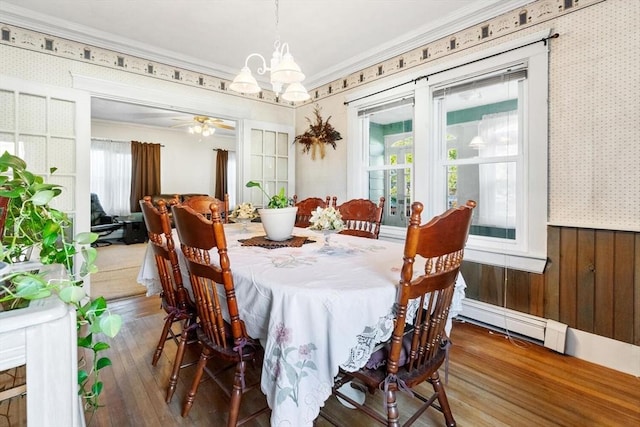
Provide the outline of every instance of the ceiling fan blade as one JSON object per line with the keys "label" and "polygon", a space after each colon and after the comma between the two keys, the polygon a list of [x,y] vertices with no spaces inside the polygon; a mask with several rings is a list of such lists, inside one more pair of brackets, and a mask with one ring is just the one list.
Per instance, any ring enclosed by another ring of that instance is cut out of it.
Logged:
{"label": "ceiling fan blade", "polygon": [[212,124],[213,127],[230,130],[235,130],[235,128],[236,127],[223,124]]}

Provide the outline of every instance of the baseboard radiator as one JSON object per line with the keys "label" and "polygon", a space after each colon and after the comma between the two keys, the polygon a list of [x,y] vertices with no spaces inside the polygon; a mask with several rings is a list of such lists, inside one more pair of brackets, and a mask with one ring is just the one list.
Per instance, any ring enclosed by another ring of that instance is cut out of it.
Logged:
{"label": "baseboard radiator", "polygon": [[462,304],[463,308],[461,316],[496,328],[502,330],[508,331],[543,343],[544,346],[560,353],[565,353],[565,349],[567,330],[567,325],[558,322],[550,319],[546,319],[520,312],[473,300],[467,299],[463,299]]}

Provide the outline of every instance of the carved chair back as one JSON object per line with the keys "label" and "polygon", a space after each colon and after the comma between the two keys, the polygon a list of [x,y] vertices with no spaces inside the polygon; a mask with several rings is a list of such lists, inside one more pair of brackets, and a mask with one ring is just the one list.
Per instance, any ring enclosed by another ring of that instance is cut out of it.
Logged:
{"label": "carved chair back", "polygon": [[222,223],[228,223],[229,209],[229,197],[226,193],[223,200],[221,200],[211,196],[205,196],[199,195],[191,197],[182,202],[182,206],[188,206],[196,212],[204,215],[207,219],[211,219],[210,205],[213,204],[217,205],[218,211],[222,219]]}
{"label": "carved chair back", "polygon": [[[230,398],[228,419],[226,425],[229,427],[239,425],[270,409],[266,406],[241,420],[238,420],[242,395],[249,390],[257,388],[259,384],[245,385],[246,362],[250,360],[252,367],[261,368],[264,351],[258,342],[248,336],[244,323],[240,318],[223,225],[217,205],[211,203],[210,220],[187,206],[176,205],[172,207],[173,216],[181,245],[182,252],[185,256],[195,297],[199,320],[196,334],[202,346],[202,349],[191,387],[183,403],[182,416],[187,416],[193,404],[202,375],[207,372]],[[225,369],[215,373],[206,369],[207,361],[212,358],[220,359],[231,368],[236,367],[232,386],[228,387],[223,378],[219,376]]]}
{"label": "carved chair back", "polygon": [[[422,406],[412,409],[413,414],[404,425],[411,425],[429,406],[433,406],[444,414],[447,427],[456,425],[449,405],[444,386],[440,381],[438,369],[445,360],[449,345],[445,328],[454,289],[471,223],[473,209],[477,203],[469,200],[465,206],[451,209],[433,219],[424,225],[420,225],[423,206],[420,202],[414,202],[405,241],[403,263],[396,302],[394,328],[391,339],[372,355],[365,367],[355,372],[341,371],[341,375],[334,385],[333,393],[382,423],[391,426],[399,426],[399,407],[397,403],[398,390],[403,390],[422,402]],[[384,391],[385,415],[343,394],[339,388],[354,378],[358,379],[373,393],[379,388]],[[415,387],[428,380],[433,388],[432,396],[424,396]],[[411,409],[412,405],[405,405],[401,408]]]}
{"label": "carved chair back", "polygon": [[346,227],[339,233],[369,238],[378,239],[382,217],[385,199],[381,196],[378,205],[371,201],[366,199],[353,199],[346,202],[336,208],[340,213]]}
{"label": "carved chair back", "polygon": [[296,214],[295,227],[305,228],[310,226],[310,219],[313,212],[319,207],[323,209],[330,206],[336,207],[337,196],[336,198],[334,195],[332,204],[330,204],[331,199],[328,195],[324,200],[320,198],[316,197],[307,198],[300,201],[297,200],[297,195],[293,195],[294,206],[299,207]]}
{"label": "carved chair back", "polygon": [[162,299],[165,310],[177,309],[185,310],[189,303],[188,294],[184,286],[171,229],[171,222],[165,201],[160,199],[155,207],[149,195],[139,202],[145,223],[149,239],[154,255],[162,288]]}
{"label": "carved chair back", "polygon": [[[174,221],[183,253],[186,260],[201,327],[208,339],[218,348],[227,349],[234,343],[228,339],[239,340],[248,337],[245,330],[244,323],[239,317],[238,308],[228,254],[225,234],[217,204],[211,204],[210,216],[211,220],[200,214],[190,207],[185,205],[174,205],[172,209]],[[221,298],[217,286],[223,287],[225,297]],[[228,312],[230,317],[228,323],[223,316],[223,312]],[[211,256],[218,258],[217,262],[212,261]]]}
{"label": "carved chair back", "polygon": [[[445,326],[459,269],[463,259],[463,254],[469,231],[475,202],[469,200],[466,205],[450,209],[443,214],[435,217],[424,225],[420,225],[423,206],[420,202],[413,203],[410,222],[407,232],[404,251],[404,262],[402,267],[397,308],[396,326],[392,336],[392,342],[387,365],[387,373],[396,374],[401,366],[408,371],[426,372],[432,370],[434,359],[444,355],[442,345],[447,340]],[[419,301],[417,306],[424,308],[417,311],[412,323],[410,347],[405,364],[399,363],[409,306],[410,301]],[[419,275],[414,278],[414,273],[420,266]],[[414,381],[421,382],[419,374]]]}

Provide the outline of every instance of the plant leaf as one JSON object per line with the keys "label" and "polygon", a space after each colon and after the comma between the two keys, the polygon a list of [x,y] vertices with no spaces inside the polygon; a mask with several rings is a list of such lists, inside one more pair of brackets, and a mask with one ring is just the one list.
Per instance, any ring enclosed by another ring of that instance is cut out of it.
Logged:
{"label": "plant leaf", "polygon": [[104,342],[98,342],[93,346],[93,350],[96,352],[102,351],[106,350],[110,348],[109,344],[108,344]]}
{"label": "plant leaf", "polygon": [[122,319],[120,315],[116,314],[111,314],[107,316],[100,319],[100,326],[104,334],[111,338],[115,337],[119,331],[122,325]]}
{"label": "plant leaf", "polygon": [[100,236],[96,233],[88,232],[81,232],[76,235],[76,242],[81,245],[88,245],[95,242],[98,238]]}
{"label": "plant leaf", "polygon": [[102,391],[103,387],[103,383],[101,381],[97,381],[99,382],[94,383],[92,387],[92,391],[95,396],[99,396]]}
{"label": "plant leaf", "polygon": [[67,286],[59,292],[59,296],[62,301],[68,303],[77,303],[81,301],[86,295],[86,294],[83,288],[79,286]]}
{"label": "plant leaf", "polygon": [[48,204],[55,196],[55,195],[54,191],[50,190],[45,190],[43,191],[39,191],[31,197],[31,200],[34,205],[39,206],[43,206]]}
{"label": "plant leaf", "polygon": [[83,337],[78,337],[77,343],[79,347],[86,348],[91,348],[92,346],[92,334],[88,334],[87,336]]}
{"label": "plant leaf", "polygon": [[87,371],[83,369],[79,369],[78,372],[78,384],[82,384],[88,379],[88,375]]}
{"label": "plant leaf", "polygon": [[99,370],[105,367],[113,365],[110,359],[106,357],[102,357],[104,358],[100,358],[96,363],[96,369]]}

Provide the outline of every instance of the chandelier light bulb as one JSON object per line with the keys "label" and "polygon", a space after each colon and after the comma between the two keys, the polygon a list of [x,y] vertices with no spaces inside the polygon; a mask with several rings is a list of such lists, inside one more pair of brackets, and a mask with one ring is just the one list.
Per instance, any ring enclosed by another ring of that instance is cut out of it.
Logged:
{"label": "chandelier light bulb", "polygon": [[[273,92],[278,96],[282,91],[284,85],[290,85],[282,96],[282,99],[291,102],[297,102],[311,99],[305,88],[300,84],[305,78],[299,65],[294,61],[293,57],[290,53],[288,43],[280,43],[280,39],[276,39],[269,67],[263,55],[256,53],[252,53],[247,56],[244,66],[229,86],[230,90],[240,93],[249,94],[258,94],[261,90],[248,65],[249,61],[252,57],[258,57],[262,62],[256,71],[260,75],[264,75],[268,72],[270,72],[269,80],[272,86]],[[276,1],[276,29],[278,26],[278,2]],[[298,85],[291,87],[294,84]]]}
{"label": "chandelier light bulb", "polygon": [[245,65],[240,72],[234,79],[229,88],[234,91],[241,93],[252,94],[259,93],[261,89],[256,80],[253,76],[251,71],[249,67]]}
{"label": "chandelier light bulb", "polygon": [[286,84],[298,82],[302,82],[305,77],[300,68],[295,62],[292,55],[288,52],[284,54],[284,55],[276,68],[271,70],[271,79],[277,82],[281,82]]}
{"label": "chandelier light bulb", "polygon": [[310,96],[302,84],[298,82],[294,82],[289,85],[286,90],[282,95],[283,99],[290,102],[301,102],[310,99]]}

